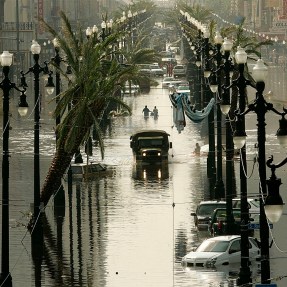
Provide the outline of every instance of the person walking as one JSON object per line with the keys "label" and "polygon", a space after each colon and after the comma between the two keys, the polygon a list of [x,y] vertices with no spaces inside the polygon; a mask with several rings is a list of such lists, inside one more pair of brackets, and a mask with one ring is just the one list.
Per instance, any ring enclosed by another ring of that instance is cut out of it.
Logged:
{"label": "person walking", "polygon": [[142,112],[144,113],[144,117],[149,117],[150,110],[149,109],[147,106],[148,105],[146,105],[143,110]]}
{"label": "person walking", "polygon": [[156,106],[154,106],[153,113],[154,118],[157,118],[158,116],[158,108],[157,110]]}

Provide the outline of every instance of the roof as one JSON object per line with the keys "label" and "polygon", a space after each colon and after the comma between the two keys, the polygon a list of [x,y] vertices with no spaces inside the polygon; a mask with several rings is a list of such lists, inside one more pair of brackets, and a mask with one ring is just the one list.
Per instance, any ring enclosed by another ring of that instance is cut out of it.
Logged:
{"label": "roof", "polygon": [[222,236],[218,236],[206,239],[206,240],[221,241],[228,241],[238,238],[242,237],[239,235],[224,235]]}
{"label": "roof", "polygon": [[199,204],[199,205],[204,204],[218,204],[219,202],[219,204],[223,203],[221,204],[226,204],[226,201],[220,201],[210,200],[208,201],[201,201]]}
{"label": "roof", "polygon": [[158,134],[165,134],[169,136],[169,135],[166,131],[162,130],[158,130],[154,129],[156,130],[141,130],[137,131],[132,134],[132,138],[134,136],[142,136],[146,134],[149,136],[153,136],[155,133],[158,137]]}

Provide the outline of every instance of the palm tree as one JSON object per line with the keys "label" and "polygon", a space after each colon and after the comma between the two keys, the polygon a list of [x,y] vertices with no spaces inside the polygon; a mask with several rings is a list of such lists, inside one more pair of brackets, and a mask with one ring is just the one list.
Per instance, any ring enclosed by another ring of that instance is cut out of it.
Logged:
{"label": "palm tree", "polygon": [[[231,25],[221,29],[221,35],[224,37],[228,37],[233,39],[233,54],[237,51],[238,46],[244,48],[248,56],[249,61],[255,61],[261,57],[260,47],[267,45],[272,45],[272,41],[269,40],[259,41],[256,36],[252,35],[248,35],[244,26],[245,18],[242,18],[238,25]],[[231,117],[234,118],[234,113],[237,108],[238,89],[236,87],[232,87],[231,105],[230,114]],[[252,77],[248,71],[248,67],[246,63],[245,68],[245,74],[246,78],[250,80],[251,85],[255,86],[255,83]],[[238,76],[238,69],[235,62],[233,78],[235,80]],[[246,96],[246,103],[248,103],[248,100]]]}
{"label": "palm tree", "polygon": [[[53,36],[57,38],[61,49],[66,57],[66,61],[71,67],[74,77],[69,83],[68,89],[62,92],[58,97],[58,103],[54,113],[54,117],[61,116],[62,120],[56,129],[57,137],[57,149],[53,159],[43,186],[41,192],[41,201],[46,205],[51,197],[59,187],[57,184],[69,166],[74,155],[89,137],[91,127],[93,126],[98,135],[99,144],[102,158],[104,157],[104,147],[99,122],[99,118],[109,103],[113,102],[118,104],[130,113],[130,108],[115,95],[127,77],[136,71],[134,67],[121,64],[117,62],[116,57],[112,57],[111,51],[111,47],[116,41],[118,37],[116,33],[110,35],[102,41],[95,35],[86,40],[83,36],[80,28],[75,35],[65,14],[61,11],[62,25],[62,30],[60,34],[45,22],[44,25]],[[67,78],[66,74],[60,69],[61,74]],[[67,107],[71,104],[72,106],[69,111]]]}

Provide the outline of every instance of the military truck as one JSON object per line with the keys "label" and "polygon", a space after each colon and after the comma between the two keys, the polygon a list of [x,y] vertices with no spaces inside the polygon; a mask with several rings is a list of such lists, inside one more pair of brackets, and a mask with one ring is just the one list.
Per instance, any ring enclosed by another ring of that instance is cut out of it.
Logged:
{"label": "military truck", "polygon": [[172,148],[172,144],[169,140],[169,134],[163,130],[142,130],[137,132],[130,136],[130,146],[132,149],[134,157],[136,163],[151,164],[160,164],[168,162],[168,153],[170,148]]}

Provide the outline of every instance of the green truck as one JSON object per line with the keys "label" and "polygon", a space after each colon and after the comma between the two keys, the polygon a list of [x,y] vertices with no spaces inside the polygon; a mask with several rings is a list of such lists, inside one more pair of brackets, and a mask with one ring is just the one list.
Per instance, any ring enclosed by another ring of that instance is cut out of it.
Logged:
{"label": "green truck", "polygon": [[137,132],[130,136],[130,146],[132,149],[134,157],[136,163],[149,164],[160,164],[168,162],[168,153],[170,148],[172,148],[172,144],[169,140],[169,134],[163,130],[142,130]]}

